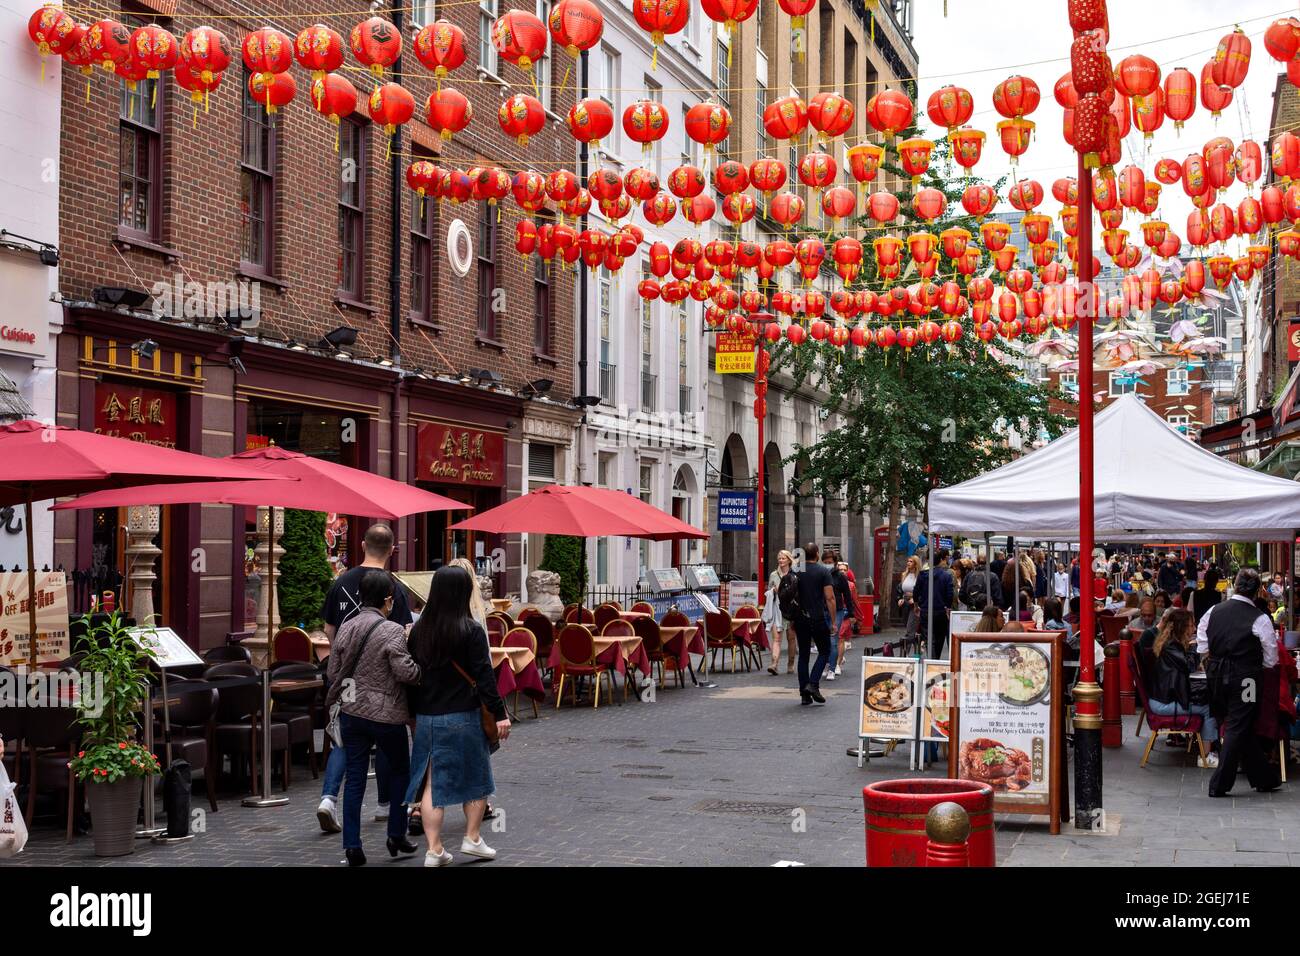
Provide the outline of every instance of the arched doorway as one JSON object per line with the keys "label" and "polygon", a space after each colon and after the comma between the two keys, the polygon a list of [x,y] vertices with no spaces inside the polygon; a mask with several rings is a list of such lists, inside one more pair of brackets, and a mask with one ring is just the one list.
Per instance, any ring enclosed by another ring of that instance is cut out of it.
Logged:
{"label": "arched doorway", "polygon": [[[753,487],[747,453],[742,437],[733,432],[728,438],[723,448],[719,470],[719,486],[724,489],[740,489]],[[749,534],[734,532],[716,532],[717,548],[715,553],[719,555],[719,562],[725,569],[745,577],[752,573],[754,541]]]}
{"label": "arched doorway", "polygon": [[[695,512],[695,504],[698,488],[696,478],[690,466],[684,465],[677,470],[674,478],[671,503],[673,516],[688,524],[699,526],[699,519]],[[671,544],[671,565],[678,568],[695,560],[697,546],[693,541],[673,540]]]}
{"label": "arched doorway", "polygon": [[764,505],[764,569],[769,572],[775,568],[778,552],[791,546],[787,525],[788,499],[781,454],[775,442],[769,442],[764,452],[763,461]]}

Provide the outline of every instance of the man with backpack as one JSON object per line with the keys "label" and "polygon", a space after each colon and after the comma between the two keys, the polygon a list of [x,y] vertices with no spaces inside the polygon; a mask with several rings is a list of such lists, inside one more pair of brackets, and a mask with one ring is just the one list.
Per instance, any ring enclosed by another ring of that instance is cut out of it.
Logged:
{"label": "man with backpack", "polygon": [[[923,636],[930,633],[929,614],[933,612],[933,636],[930,646],[927,650],[932,658],[938,658],[947,639],[949,627],[949,615],[954,597],[953,574],[948,568],[949,552],[948,548],[938,548],[933,565],[922,570],[918,576],[913,594],[919,617],[918,635]],[[980,578],[977,571],[967,578]],[[930,591],[932,580],[934,589],[932,597]]]}
{"label": "man with backpack", "polygon": [[[778,601],[782,601],[782,593],[787,587],[787,582],[794,578],[795,601],[787,618],[794,623],[798,646],[798,673],[802,705],[826,702],[819,690],[820,678],[830,657],[830,629],[827,622],[836,619],[836,597],[830,572],[819,560],[819,549],[815,543],[809,543],[805,549],[804,569],[786,576],[778,590]],[[816,645],[818,655],[810,673],[809,660],[812,644]],[[781,605],[784,615],[787,605],[784,601]]]}

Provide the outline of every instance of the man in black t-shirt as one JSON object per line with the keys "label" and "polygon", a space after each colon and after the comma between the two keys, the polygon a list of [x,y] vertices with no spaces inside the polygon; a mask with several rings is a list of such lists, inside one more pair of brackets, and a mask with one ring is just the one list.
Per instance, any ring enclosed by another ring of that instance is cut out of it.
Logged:
{"label": "man in black t-shirt", "polygon": [[[367,530],[363,541],[364,559],[361,565],[350,569],[336,578],[327,594],[322,611],[325,635],[332,640],[339,627],[362,609],[359,594],[362,577],[371,569],[386,569],[394,549],[394,535],[391,527],[383,523],[376,523]],[[344,748],[336,746],[330,750],[323,777],[322,798],[317,811],[318,822],[324,832],[339,832],[341,828],[338,817],[337,803],[346,767],[346,754]],[[376,750],[375,772],[380,804],[378,818],[387,819],[390,795],[388,791],[389,767],[382,750]],[[388,619],[409,628],[413,620],[403,587],[395,582],[393,606]]]}
{"label": "man in black t-shirt", "polygon": [[[802,704],[807,705],[813,702],[826,703],[819,690],[819,682],[830,656],[830,629],[828,623],[836,618],[836,597],[830,572],[819,560],[819,550],[816,544],[810,542],[805,549],[805,566],[798,574],[798,594],[799,608],[794,620],[798,649],[798,672]],[[819,654],[809,673],[810,650],[814,643]]]}

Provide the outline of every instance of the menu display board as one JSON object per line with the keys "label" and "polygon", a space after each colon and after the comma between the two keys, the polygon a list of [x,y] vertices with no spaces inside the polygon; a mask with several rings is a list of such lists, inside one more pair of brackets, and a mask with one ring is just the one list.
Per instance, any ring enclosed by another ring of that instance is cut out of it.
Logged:
{"label": "menu display board", "polygon": [[173,629],[164,627],[136,627],[129,629],[128,634],[137,645],[153,652],[155,662],[161,667],[172,667],[188,665],[203,665],[204,661]]}
{"label": "menu display board", "polygon": [[[60,571],[43,571],[35,573],[37,642],[36,651],[38,664],[56,663],[68,657],[70,652],[69,613],[65,572]],[[29,582],[26,571],[0,572],[0,666],[13,666],[30,663],[31,650]]]}
{"label": "menu display board", "polygon": [[1063,761],[1060,751],[1061,664],[1063,635],[1059,632],[1033,633],[954,633],[950,683],[957,685],[956,708],[950,707],[949,775],[992,785],[996,811],[1050,815],[1052,833],[1059,833],[1058,797]]}
{"label": "menu display board", "polygon": [[955,691],[949,661],[926,660],[923,675],[922,692],[920,698],[921,716],[920,739],[924,741],[945,742],[949,740],[952,707],[955,702]]}
{"label": "menu display board", "polygon": [[679,591],[685,589],[685,584],[677,568],[665,568],[663,569],[650,569],[647,573],[647,580],[653,590],[658,591]]}
{"label": "menu display board", "polygon": [[873,657],[864,655],[862,659],[859,738],[910,739],[915,738],[916,710],[918,703],[917,687],[921,663],[915,659],[891,657]]}

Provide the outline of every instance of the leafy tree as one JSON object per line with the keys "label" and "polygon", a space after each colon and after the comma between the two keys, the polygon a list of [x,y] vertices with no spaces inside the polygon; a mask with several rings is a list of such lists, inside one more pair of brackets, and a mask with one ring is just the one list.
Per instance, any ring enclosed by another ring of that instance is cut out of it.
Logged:
{"label": "leafy tree", "polygon": [[547,535],[539,569],[557,573],[560,577],[560,592],[562,601],[567,605],[582,602],[586,591],[588,578],[585,539],[578,537],[562,535]]}
{"label": "leafy tree", "polygon": [[280,561],[276,592],[281,621],[288,625],[299,625],[310,631],[322,626],[321,612],[326,595],[333,579],[327,555],[325,540],[325,513],[287,509],[284,518],[284,533],[280,542],[285,552]]}
{"label": "leafy tree", "polygon": [[[826,410],[843,416],[841,425],[824,433],[812,446],[798,446],[785,462],[804,461],[800,482],[809,481],[817,494],[846,497],[848,507],[859,512],[875,506],[885,513],[892,542],[903,508],[925,509],[929,489],[970,479],[1017,456],[1005,440],[1008,426],[1029,437],[1060,435],[1069,421],[1049,411],[1048,398],[1064,396],[1039,384],[1025,381],[1001,352],[1013,350],[1003,341],[986,345],[975,336],[969,315],[965,317],[960,341],[923,343],[907,352],[897,346],[885,350],[875,345],[838,347],[811,339],[796,348],[787,341],[767,345],[772,359],[771,371],[785,370],[797,386],[808,382],[827,393]],[[855,224],[867,234],[862,272],[848,288],[886,292],[890,284],[880,278],[869,240],[882,231],[905,237],[917,231],[938,234],[949,228],[965,228],[978,248],[979,224],[959,203],[966,186],[979,181],[949,166],[950,146],[946,136],[937,141],[929,168],[917,187],[941,189],[947,200],[947,212],[934,222],[924,222],[914,213],[909,196],[901,196],[898,225],[882,229],[866,216]],[[942,322],[948,317],[936,312],[925,316],[870,317],[870,325],[914,326],[927,319]],[[892,583],[895,548],[888,546],[877,590],[888,596]],[[933,281],[964,280],[946,257]],[[908,181],[891,148],[881,169]],[[906,265],[900,283],[920,281]],[[915,125],[899,134],[899,139],[922,135]],[[977,276],[989,269],[989,254],[984,250]]]}

